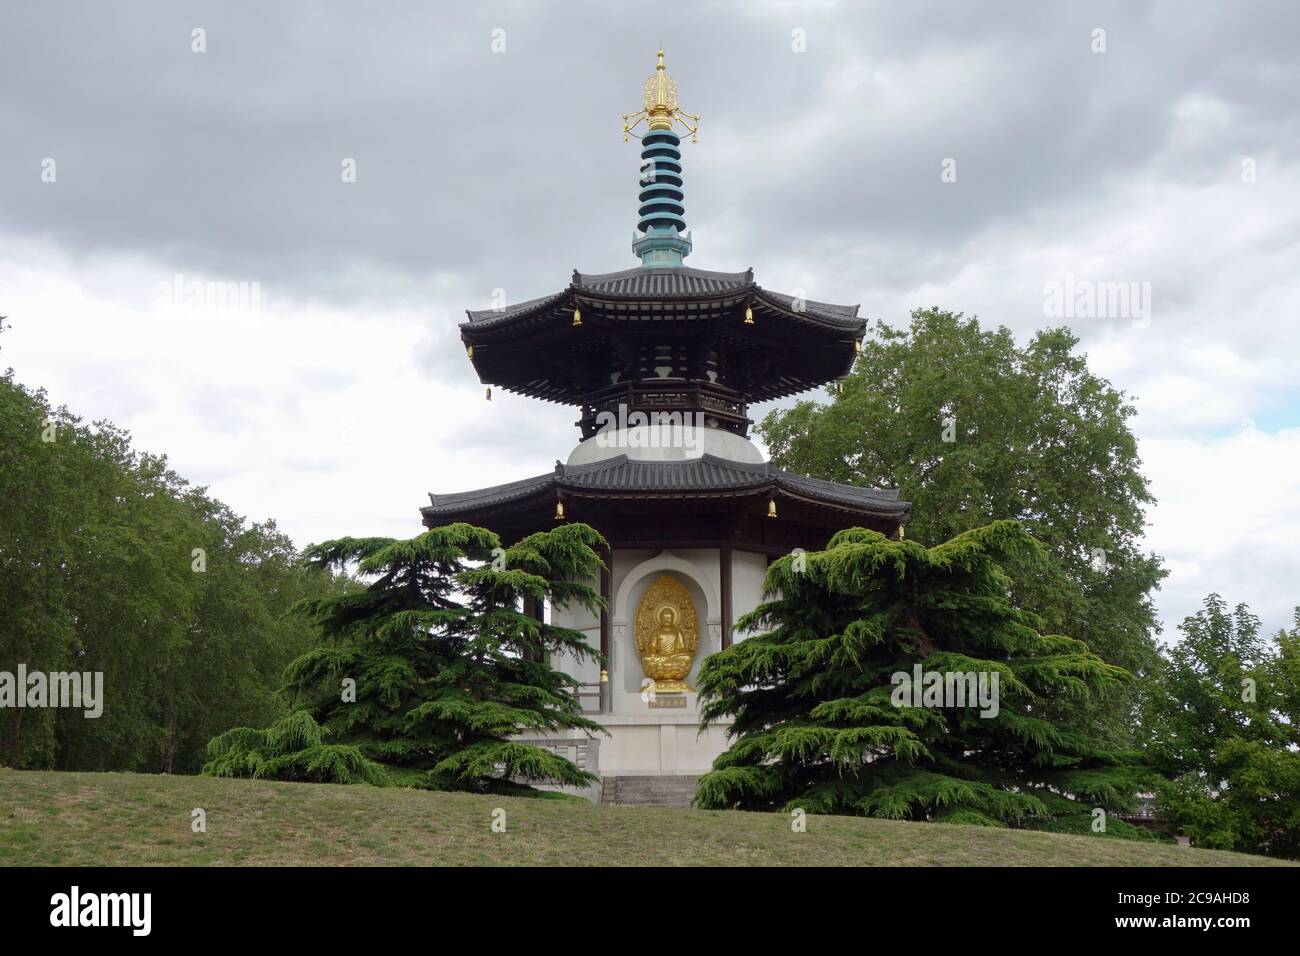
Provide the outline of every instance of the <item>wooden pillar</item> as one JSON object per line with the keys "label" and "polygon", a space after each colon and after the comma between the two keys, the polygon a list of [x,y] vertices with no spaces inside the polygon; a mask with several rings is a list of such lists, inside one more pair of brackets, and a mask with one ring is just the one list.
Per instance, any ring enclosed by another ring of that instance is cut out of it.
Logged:
{"label": "wooden pillar", "polygon": [[721,648],[725,649],[731,646],[732,638],[732,548],[730,542],[725,542],[719,550],[719,561],[721,601],[720,615],[721,619]]}
{"label": "wooden pillar", "polygon": [[600,633],[601,673],[606,675],[607,679],[600,682],[599,689],[600,695],[599,708],[601,713],[609,713],[611,698],[609,691],[608,667],[611,653],[612,570],[613,554],[612,549],[607,548],[603,555],[605,566],[601,571],[600,582],[600,593],[605,603],[600,615]]}

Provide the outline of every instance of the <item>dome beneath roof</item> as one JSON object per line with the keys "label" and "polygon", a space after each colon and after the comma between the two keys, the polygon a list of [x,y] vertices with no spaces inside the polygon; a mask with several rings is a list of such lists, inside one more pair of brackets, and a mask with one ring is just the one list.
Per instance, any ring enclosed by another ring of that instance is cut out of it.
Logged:
{"label": "dome beneath roof", "polygon": [[760,450],[748,439],[733,432],[707,427],[668,427],[660,425],[642,425],[602,431],[579,443],[569,455],[566,464],[572,466],[589,464],[625,455],[632,461],[667,462],[697,459],[710,455],[723,460],[751,464],[762,464],[765,460]]}

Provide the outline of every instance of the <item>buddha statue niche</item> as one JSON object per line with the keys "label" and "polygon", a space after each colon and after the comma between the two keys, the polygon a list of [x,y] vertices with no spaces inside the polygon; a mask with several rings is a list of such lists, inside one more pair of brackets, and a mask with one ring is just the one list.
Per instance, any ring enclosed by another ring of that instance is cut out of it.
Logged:
{"label": "buddha statue niche", "polygon": [[636,645],[645,675],[655,682],[654,689],[657,694],[689,693],[694,690],[686,683],[698,645],[698,618],[690,595],[678,580],[668,575],[662,575],[648,588],[639,606],[636,619]]}

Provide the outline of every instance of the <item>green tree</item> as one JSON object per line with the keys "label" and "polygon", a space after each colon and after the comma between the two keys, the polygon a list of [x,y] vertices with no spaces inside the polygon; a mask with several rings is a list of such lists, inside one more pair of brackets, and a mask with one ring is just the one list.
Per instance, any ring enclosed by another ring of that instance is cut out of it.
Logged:
{"label": "green tree", "polygon": [[[1042,615],[1049,630],[1070,632],[1109,662],[1142,676],[1155,665],[1158,622],[1150,595],[1165,574],[1158,558],[1141,550],[1145,507],[1153,502],[1128,422],[1135,412],[1123,393],[1090,371],[1073,334],[1063,328],[1040,331],[1021,349],[1007,329],[984,330],[975,319],[937,309],[914,311],[909,328],[898,330],[879,322],[864,344],[853,371],[827,405],[807,402],[768,414],[759,429],[777,465],[814,476],[858,485],[896,487],[914,506],[906,534],[924,544],[935,544],[994,520],[1017,519],[1043,544],[1053,561],[1015,571],[1018,600]],[[1083,705],[1071,701],[1072,717],[1091,733],[1102,733],[1121,743],[1132,739],[1134,700],[1129,692]]]}
{"label": "green tree", "polygon": [[[372,581],[365,590],[303,602],[300,610],[321,629],[322,642],[289,665],[286,679],[299,704],[329,740],[385,767],[390,783],[429,788],[526,793],[537,782],[584,786],[597,778],[549,750],[511,739],[522,732],[601,731],[600,726],[582,715],[571,677],[551,667],[550,656],[599,657],[580,632],[545,622],[523,611],[523,603],[577,604],[597,612],[602,600],[589,584],[602,565],[595,549],[605,544],[595,530],[575,522],[532,536],[505,550],[494,533],[462,523],[435,528],[409,540],[344,538],[307,549],[308,560],[319,567],[341,567],[356,562],[359,573]],[[212,743],[209,772],[275,776],[278,768],[262,759],[263,740],[244,728]],[[301,767],[288,767],[292,780]]]}
{"label": "green tree", "polygon": [[203,771],[212,776],[237,778],[241,777],[349,784],[360,783],[384,785],[387,778],[382,767],[366,758],[356,746],[325,743],[323,731],[310,714],[300,710],[285,716],[266,730],[238,727],[216,737],[208,745],[209,760]]}
{"label": "green tree", "polygon": [[1187,834],[1195,845],[1300,858],[1300,688],[1300,607],[1292,631],[1281,630],[1271,643],[1262,637],[1260,622],[1244,603],[1231,610],[1217,593],[1207,596],[1203,609],[1179,624],[1184,637],[1166,653],[1146,704],[1150,759],[1169,778],[1160,788],[1160,805],[1171,826]]}
{"label": "green tree", "polygon": [[[77,622],[68,606],[67,579],[62,567],[78,522],[64,505],[77,492],[69,476],[85,468],[90,458],[81,448],[69,450],[81,460],[75,461],[42,438],[51,437],[69,418],[65,410],[51,410],[43,392],[29,394],[14,382],[10,371],[0,381],[0,499],[5,503],[0,509],[0,670],[14,671],[20,661],[42,670],[67,670],[76,656]],[[55,714],[52,710],[0,709],[0,763],[20,767],[51,766],[56,755]]]}
{"label": "green tree", "polygon": [[[285,713],[277,686],[284,666],[309,646],[311,627],[285,614],[299,600],[329,593],[345,583],[300,567],[291,542],[270,523],[252,525],[172,471],[165,458],[133,450],[129,435],[106,421],[87,425],[65,408],[52,408],[44,391],[27,391],[8,371],[0,380],[0,556],[0,670],[100,672],[104,675],[103,716],[88,720],[76,709],[5,709],[0,712],[0,762],[11,766],[90,770],[198,771],[208,739],[234,723],[270,723]],[[196,566],[196,548],[204,555],[201,570]]]}
{"label": "green tree", "polygon": [[286,712],[279,690],[285,665],[310,647],[315,629],[290,611],[300,601],[360,588],[344,576],[303,566],[293,542],[271,522],[249,524],[221,503],[193,491],[186,497],[198,520],[197,536],[188,543],[203,548],[205,571],[191,572],[194,605],[186,623],[182,652],[171,671],[160,702],[163,736],[163,768],[197,772],[204,762],[207,740],[227,728],[242,723],[268,724]]}
{"label": "green tree", "polygon": [[[758,633],[705,660],[699,678],[704,721],[732,720],[730,745],[699,783],[696,802],[709,808],[778,809],[1002,826],[1070,819],[1088,821],[1092,807],[1118,809],[1132,802],[1142,776],[1132,758],[1051,719],[1044,703],[1056,697],[1084,698],[1117,690],[1131,677],[1099,659],[1078,639],[1041,632],[1037,616],[1015,605],[1005,563],[1042,561],[1042,549],[1016,522],[1002,521],[968,531],[932,549],[859,528],[838,532],[825,551],[783,557],[772,564],[765,580],[765,601],[738,624]],[[961,700],[923,695],[932,675],[982,675],[986,695]]]}

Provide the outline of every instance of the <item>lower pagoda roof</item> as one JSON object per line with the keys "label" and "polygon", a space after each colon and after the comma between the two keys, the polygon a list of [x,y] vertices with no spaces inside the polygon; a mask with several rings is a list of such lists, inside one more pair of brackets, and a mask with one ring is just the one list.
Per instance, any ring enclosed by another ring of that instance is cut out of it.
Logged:
{"label": "lower pagoda roof", "polygon": [[[506,515],[541,509],[548,519],[557,499],[568,507],[577,502],[625,502],[640,508],[656,501],[684,506],[693,501],[717,503],[721,499],[755,499],[763,506],[768,499],[792,502],[806,509],[834,512],[834,524],[845,526],[855,518],[871,526],[904,524],[912,511],[910,503],[899,500],[898,490],[865,488],[796,475],[770,464],[732,461],[707,454],[695,459],[672,462],[633,460],[624,454],[581,466],[558,463],[552,473],[487,488],[453,494],[429,495],[430,504],[420,509],[426,528],[455,521],[495,525]],[[572,520],[584,520],[580,511],[568,515]]]}

